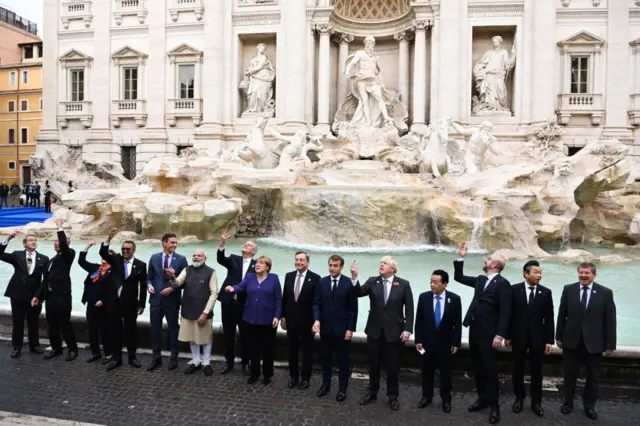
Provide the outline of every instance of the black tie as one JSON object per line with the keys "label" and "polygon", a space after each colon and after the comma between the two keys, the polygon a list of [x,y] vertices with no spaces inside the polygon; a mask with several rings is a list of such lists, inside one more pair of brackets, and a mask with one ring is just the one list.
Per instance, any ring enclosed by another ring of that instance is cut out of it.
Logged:
{"label": "black tie", "polygon": [[584,287],[582,288],[583,292],[581,298],[581,304],[586,312],[587,306],[587,293],[588,287]]}
{"label": "black tie", "polygon": [[337,279],[334,278],[332,281],[333,281],[332,292],[332,298],[335,299],[335,297],[337,286]]}
{"label": "black tie", "polygon": [[534,295],[535,287],[529,287],[530,292],[528,300],[528,304],[529,306],[533,303],[534,297]]}

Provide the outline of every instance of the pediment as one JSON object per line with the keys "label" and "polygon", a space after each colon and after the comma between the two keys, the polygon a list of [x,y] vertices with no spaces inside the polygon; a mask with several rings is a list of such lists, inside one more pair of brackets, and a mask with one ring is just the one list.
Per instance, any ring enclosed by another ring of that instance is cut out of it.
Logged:
{"label": "pediment", "polygon": [[577,33],[562,41],[558,42],[558,46],[601,46],[605,44],[605,40],[597,36],[592,33],[583,30]]}
{"label": "pediment", "polygon": [[78,61],[91,61],[94,59],[93,58],[75,49],[71,49],[71,50],[59,57],[59,61],[63,62]]}
{"label": "pediment", "polygon": [[138,51],[130,47],[126,46],[111,54],[113,59],[135,59],[146,58],[147,54]]}
{"label": "pediment", "polygon": [[201,56],[203,52],[185,43],[179,45],[167,53],[168,56]]}

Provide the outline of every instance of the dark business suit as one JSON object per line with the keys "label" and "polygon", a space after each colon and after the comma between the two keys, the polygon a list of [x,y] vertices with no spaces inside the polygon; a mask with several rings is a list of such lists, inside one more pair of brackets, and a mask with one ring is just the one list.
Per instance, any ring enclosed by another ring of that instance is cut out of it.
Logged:
{"label": "dark business suit", "polygon": [[138,259],[134,258],[130,267],[130,274],[126,277],[125,259],[120,254],[110,255],[108,244],[102,243],[100,250],[100,255],[112,267],[112,283],[108,295],[109,302],[107,310],[111,332],[114,360],[118,361],[122,360],[122,351],[123,333],[125,340],[129,359],[135,358],[137,346],[137,329],[138,308],[144,309],[146,301],[146,288],[147,268],[145,263]]}
{"label": "dark business suit", "polygon": [[41,283],[46,279],[49,258],[35,251],[32,254],[35,265],[32,273],[30,275],[27,263],[26,250],[15,251],[11,253],[5,253],[8,244],[2,243],[0,247],[0,260],[10,264],[14,267],[14,272],[5,291],[5,296],[10,298],[12,313],[12,343],[14,350],[20,350],[23,345],[25,316],[27,320],[29,347],[32,349],[39,346],[39,317],[42,309],[42,305],[31,306],[31,300],[39,295]]}
{"label": "dark business suit", "polygon": [[358,311],[358,304],[357,297],[350,279],[340,274],[335,291],[332,290],[332,281],[333,277],[329,276],[321,278],[316,286],[313,309],[314,321],[320,321],[320,334],[323,350],[323,385],[330,387],[331,383],[333,354],[335,350],[338,359],[339,367],[339,389],[345,393],[348,386],[349,376],[349,353],[350,341],[345,341],[345,335],[347,330],[354,332],[356,328]]}
{"label": "dark business suit", "polygon": [[[181,302],[181,288],[173,288],[173,292],[166,296],[160,294],[163,289],[172,287],[169,277],[164,272],[164,252],[151,255],[147,275],[147,285],[152,285],[156,293],[150,295],[149,301],[150,307],[150,316],[152,331],[152,352],[154,360],[161,360],[162,338],[163,318],[166,318],[171,344],[171,359],[177,359],[179,348],[178,338],[179,328],[178,319]],[[185,269],[188,265],[185,257],[174,252],[168,266],[174,269],[176,277]]]}
{"label": "dark business suit", "polygon": [[286,321],[286,325],[288,349],[289,372],[291,378],[298,379],[299,373],[299,350],[302,350],[303,365],[301,377],[303,381],[309,381],[312,372],[313,352],[313,342],[314,334],[312,330],[314,321],[313,316],[313,304],[317,282],[321,279],[318,275],[307,269],[304,280],[301,284],[301,289],[297,301],[295,297],[295,289],[298,271],[286,273],[282,301],[283,317]]}
{"label": "dark business suit", "polygon": [[[101,277],[94,281],[93,275],[99,272],[100,264],[95,263],[91,263],[86,260],[87,254],[86,250],[79,253],[78,264],[87,272],[87,276],[84,282],[84,289],[81,302],[86,305],[86,317],[89,336],[90,347],[93,355],[101,356],[100,343],[102,341],[105,356],[109,356],[113,353],[110,345],[111,341],[108,330],[107,303],[107,293],[112,281],[112,267]],[[102,302],[103,306],[99,307],[95,306],[98,301]]]}
{"label": "dark business suit", "polygon": [[470,354],[473,365],[477,392],[480,402],[487,404],[496,410],[499,406],[499,390],[498,365],[495,351],[492,346],[493,341],[496,336],[504,338],[508,335],[512,307],[510,282],[499,274],[494,277],[487,285],[487,276],[468,277],[463,274],[463,262],[456,260],[454,264],[454,280],[462,284],[474,288],[474,296],[464,320],[463,325],[470,328],[469,336]]}
{"label": "dark business suit", "polygon": [[580,283],[571,284],[564,287],[559,308],[556,333],[556,340],[561,342],[563,351],[563,358],[565,393],[565,403],[572,406],[580,364],[583,359],[586,366],[586,381],[583,396],[584,408],[593,409],[597,401],[598,393],[599,369],[602,353],[606,350],[616,350],[616,308],[613,297],[613,292],[608,288],[593,282],[586,310],[581,303],[582,288]]}
{"label": "dark business suit", "polygon": [[507,339],[512,341],[513,359],[513,373],[512,377],[515,397],[520,400],[525,398],[524,374],[525,370],[525,363],[528,358],[531,374],[531,384],[530,388],[532,405],[541,404],[542,388],[542,369],[546,344],[554,345],[554,310],[551,290],[541,285],[535,286],[533,302],[529,305],[530,286],[526,283],[521,283],[512,286],[512,316]]}
{"label": "dark business suit", "polygon": [[400,339],[403,332],[412,333],[414,324],[414,309],[413,296],[409,281],[395,276],[389,284],[388,298],[385,304],[385,291],[382,276],[370,277],[362,287],[358,281],[354,290],[359,297],[369,296],[370,302],[370,309],[365,330],[367,338],[369,357],[369,371],[370,379],[369,390],[372,395],[377,395],[380,385],[381,359],[385,361],[385,367],[387,374],[387,394],[390,399],[397,399],[399,394],[399,376],[401,351],[404,345]]}
{"label": "dark business suit", "polygon": [[46,300],[46,317],[48,325],[50,342],[53,351],[62,351],[62,342],[60,338],[61,332],[70,353],[78,350],[74,331],[70,321],[72,306],[72,290],[70,274],[70,270],[75,258],[75,250],[70,248],[64,231],[58,231],[57,235],[59,243],[59,252],[51,258],[47,267],[48,271],[46,280],[42,282],[39,300]]}
{"label": "dark business suit", "polygon": [[[227,269],[227,275],[224,281],[221,289],[218,295],[218,299],[222,304],[221,309],[223,328],[225,343],[225,358],[228,366],[233,366],[235,358],[235,343],[236,327],[238,327],[240,342],[241,361],[242,365],[248,365],[250,357],[250,345],[246,331],[246,325],[242,319],[244,313],[244,309],[246,298],[246,294],[239,294],[234,298],[234,294],[224,291],[225,287],[230,286],[234,286],[241,282],[243,278],[243,257],[232,254],[226,257],[224,250],[217,250],[217,262]],[[255,273],[255,260],[251,259],[246,273]]]}
{"label": "dark business suit", "polygon": [[434,393],[434,369],[438,368],[440,375],[440,395],[443,402],[451,402],[452,380],[451,376],[452,368],[452,355],[451,351],[452,347],[460,348],[461,342],[462,316],[461,299],[454,293],[447,291],[440,295],[442,308],[440,324],[436,326],[434,306],[434,293],[429,291],[421,294],[419,298],[416,316],[415,335],[415,344],[422,344],[425,353],[422,357],[422,397],[431,400]]}

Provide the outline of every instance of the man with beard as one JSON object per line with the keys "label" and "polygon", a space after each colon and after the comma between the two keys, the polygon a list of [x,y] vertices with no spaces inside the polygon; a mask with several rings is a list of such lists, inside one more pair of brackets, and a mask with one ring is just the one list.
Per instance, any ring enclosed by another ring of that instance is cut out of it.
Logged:
{"label": "man with beard", "polygon": [[241,248],[241,256],[235,255],[225,256],[225,243],[231,236],[228,230],[224,230],[220,237],[220,244],[217,251],[217,262],[227,269],[227,275],[218,295],[218,299],[221,303],[222,319],[225,347],[225,356],[226,362],[220,372],[223,376],[232,370],[235,360],[235,344],[236,326],[239,331],[242,369],[246,376],[252,376],[249,368],[250,350],[246,323],[243,320],[244,310],[247,293],[243,292],[236,294],[225,291],[225,287],[238,285],[244,278],[247,273],[255,273],[255,262],[254,257],[257,251],[257,245],[252,241],[246,241]]}
{"label": "man with beard", "polygon": [[[192,358],[184,374],[191,374],[200,369],[204,366],[204,373],[207,377],[212,375],[213,371],[210,365],[212,345],[212,326],[213,310],[218,291],[218,284],[216,275],[214,270],[205,264],[206,260],[206,253],[201,249],[196,249],[193,254],[192,265],[186,268],[176,277],[175,270],[169,268],[168,273],[172,286],[184,288],[181,313],[182,317],[178,339],[183,342],[189,342],[192,354]],[[201,347],[203,352],[202,361],[200,355]]]}
{"label": "man with beard", "polygon": [[468,407],[468,411],[475,412],[490,407],[489,423],[494,424],[500,422],[498,363],[496,357],[496,350],[502,346],[505,337],[508,333],[512,310],[511,289],[509,281],[500,275],[506,264],[504,257],[495,254],[488,257],[483,270],[488,275],[480,275],[476,277],[465,276],[463,272],[463,262],[468,250],[464,242],[460,247],[459,257],[454,263],[454,280],[474,289],[474,296],[464,320],[463,325],[470,328],[469,334],[470,356],[472,360],[478,397],[477,401]]}

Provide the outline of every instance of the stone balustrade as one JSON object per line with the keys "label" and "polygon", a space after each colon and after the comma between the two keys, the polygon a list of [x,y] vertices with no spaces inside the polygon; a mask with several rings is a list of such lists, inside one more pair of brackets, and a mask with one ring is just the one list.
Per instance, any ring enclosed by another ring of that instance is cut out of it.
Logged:
{"label": "stone balustrade", "polygon": [[126,119],[133,119],[138,127],[142,127],[146,125],[147,114],[146,111],[146,100],[136,99],[138,100],[118,100],[112,101],[111,120],[113,127],[120,127],[121,120]]}
{"label": "stone balustrade", "polygon": [[70,0],[70,1],[63,3],[62,12],[60,18],[64,29],[68,29],[71,21],[78,20],[82,20],[86,28],[90,27],[93,20],[92,7],[92,0]]}
{"label": "stone balustrade", "polygon": [[177,118],[192,118],[194,126],[199,126],[202,121],[202,99],[169,99],[166,117],[168,126],[175,127]]}
{"label": "stone balustrade", "polygon": [[60,127],[64,128],[68,128],[68,121],[73,120],[79,120],[84,127],[87,128],[91,127],[93,115],[90,101],[78,101],[76,102],[61,102],[59,107],[58,120]]}
{"label": "stone balustrade", "polygon": [[197,21],[201,21],[203,17],[204,11],[204,5],[203,0],[168,0],[172,3],[172,6],[169,10],[169,12],[173,22],[177,22],[180,14],[183,13],[194,13]]}
{"label": "stone balustrade", "polygon": [[122,25],[123,17],[128,16],[136,16],[140,25],[145,23],[148,12],[145,4],[145,0],[116,0],[114,13],[114,20],[117,25]]}
{"label": "stone balustrade", "polygon": [[563,125],[568,124],[571,116],[589,116],[591,120],[591,124],[595,126],[600,125],[604,116],[604,108],[603,95],[594,93],[562,93],[558,95],[558,109],[557,107],[558,122]]}

